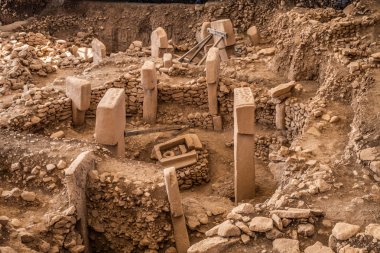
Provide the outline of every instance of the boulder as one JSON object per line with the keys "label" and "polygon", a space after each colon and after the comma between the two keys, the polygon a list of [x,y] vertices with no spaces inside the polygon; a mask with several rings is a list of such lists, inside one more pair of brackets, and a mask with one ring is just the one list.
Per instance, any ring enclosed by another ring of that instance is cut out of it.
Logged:
{"label": "boulder", "polygon": [[247,31],[247,34],[252,44],[252,45],[256,46],[256,45],[260,44],[260,36],[258,30],[256,26],[254,26],[250,27]]}
{"label": "boulder", "polygon": [[269,231],[273,229],[273,221],[271,218],[261,217],[256,217],[251,220],[249,227],[250,230],[256,232],[264,232],[262,233]]}
{"label": "boulder", "polygon": [[370,224],[366,227],[365,232],[366,233],[364,234],[369,235],[373,237],[378,240],[380,240],[380,224]]}
{"label": "boulder", "polygon": [[218,231],[218,235],[222,237],[231,237],[240,236],[241,234],[241,233],[240,229],[236,226],[232,224],[230,220],[228,220],[219,225]]}
{"label": "boulder", "polygon": [[295,82],[293,81],[290,82],[282,84],[279,85],[274,88],[270,89],[269,92],[270,96],[274,98],[278,97],[287,93],[291,91],[295,85]]}
{"label": "boulder", "polygon": [[352,237],[356,235],[359,231],[360,230],[360,226],[341,222],[336,224],[332,231],[332,234],[336,239],[341,240],[347,240]]}

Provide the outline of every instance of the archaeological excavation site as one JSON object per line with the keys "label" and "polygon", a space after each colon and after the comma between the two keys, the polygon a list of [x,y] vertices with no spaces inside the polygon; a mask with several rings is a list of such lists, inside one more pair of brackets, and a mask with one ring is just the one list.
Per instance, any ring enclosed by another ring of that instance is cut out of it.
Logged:
{"label": "archaeological excavation site", "polygon": [[380,0],[248,0],[180,1],[0,0],[0,253],[328,253],[380,253]]}

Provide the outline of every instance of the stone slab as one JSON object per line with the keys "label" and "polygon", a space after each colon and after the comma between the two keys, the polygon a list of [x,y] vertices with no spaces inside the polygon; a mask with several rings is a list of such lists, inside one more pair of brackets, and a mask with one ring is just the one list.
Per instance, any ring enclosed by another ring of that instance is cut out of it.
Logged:
{"label": "stone slab", "polygon": [[285,94],[291,91],[295,85],[295,82],[293,81],[287,83],[281,84],[269,90],[269,93],[271,97],[275,98]]}
{"label": "stone slab", "polygon": [[120,136],[122,132],[124,137],[124,133],[126,122],[125,97],[125,93],[124,89],[110,88],[106,93],[98,105],[96,114],[95,137],[98,143],[106,145],[116,145],[120,140]]}

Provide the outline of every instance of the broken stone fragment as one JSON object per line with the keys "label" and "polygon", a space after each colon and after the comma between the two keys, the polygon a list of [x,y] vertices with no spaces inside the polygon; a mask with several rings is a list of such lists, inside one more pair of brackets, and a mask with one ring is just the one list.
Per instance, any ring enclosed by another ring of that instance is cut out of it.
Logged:
{"label": "broken stone fragment", "polygon": [[241,234],[241,232],[239,228],[231,223],[232,222],[228,220],[219,225],[218,231],[218,235],[222,237],[233,237],[240,236]]}
{"label": "broken stone fragment", "polygon": [[271,230],[272,228],[273,230],[273,220],[269,218],[263,217],[256,217],[252,219],[249,225],[250,230],[256,232],[266,232]]}
{"label": "broken stone fragment", "polygon": [[299,248],[299,241],[297,240],[280,238],[273,241],[273,253],[301,253],[300,249]]}
{"label": "broken stone fragment", "polygon": [[304,209],[290,208],[287,210],[275,210],[270,212],[271,214],[275,214],[279,216],[280,218],[297,219],[308,219],[311,215],[311,210],[309,209]]}
{"label": "broken stone fragment", "polygon": [[33,202],[36,198],[36,194],[34,192],[24,191],[21,194],[21,198],[26,201],[31,202]]}
{"label": "broken stone fragment", "polygon": [[255,213],[255,209],[253,205],[249,203],[244,203],[237,206],[238,207],[233,208],[231,212],[234,213],[240,214],[244,215],[253,214]]}
{"label": "broken stone fragment", "polygon": [[365,232],[366,233],[364,234],[369,235],[373,237],[378,240],[380,240],[380,224],[370,224],[366,227]]}
{"label": "broken stone fragment", "polygon": [[238,242],[241,239],[230,239],[219,237],[211,237],[213,238],[208,238],[197,243],[193,245],[188,249],[187,253],[219,253],[221,252],[229,246]]}
{"label": "broken stone fragment", "polygon": [[292,82],[281,84],[279,85],[274,88],[270,89],[269,92],[270,96],[274,98],[278,97],[287,93],[291,91],[295,85],[295,83],[294,81],[290,81]]}
{"label": "broken stone fragment", "polygon": [[335,225],[332,231],[332,235],[337,239],[340,240],[347,240],[355,235],[359,232],[360,228],[360,226],[341,222]]}
{"label": "broken stone fragment", "polygon": [[297,229],[298,234],[303,236],[305,237],[309,237],[313,236],[315,232],[315,228],[314,225],[313,225],[309,223],[305,224],[299,224],[298,227],[298,231]]}
{"label": "broken stone fragment", "polygon": [[334,253],[334,251],[330,248],[326,246],[325,246],[321,243],[320,242],[316,242],[314,245],[310,246],[305,249],[304,253]]}
{"label": "broken stone fragment", "polygon": [[54,133],[52,134],[51,134],[50,138],[55,139],[59,139],[64,137],[65,135],[64,131],[59,131]]}

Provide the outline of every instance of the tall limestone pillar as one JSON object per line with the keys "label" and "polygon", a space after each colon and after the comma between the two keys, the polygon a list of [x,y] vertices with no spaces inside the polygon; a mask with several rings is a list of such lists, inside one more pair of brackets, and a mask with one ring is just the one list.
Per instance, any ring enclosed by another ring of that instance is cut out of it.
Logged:
{"label": "tall limestone pillar", "polygon": [[248,200],[254,198],[255,194],[255,142],[254,138],[255,118],[255,104],[253,95],[251,89],[247,87],[243,88],[236,88],[234,91],[234,178],[235,200],[236,204],[244,200]]}
{"label": "tall limestone pillar", "polygon": [[150,61],[146,61],[142,67],[141,72],[141,81],[144,92],[143,111],[143,117],[144,121],[151,123],[155,123],[157,115],[157,98],[158,94],[157,85],[157,81],[156,68],[154,62]]}

